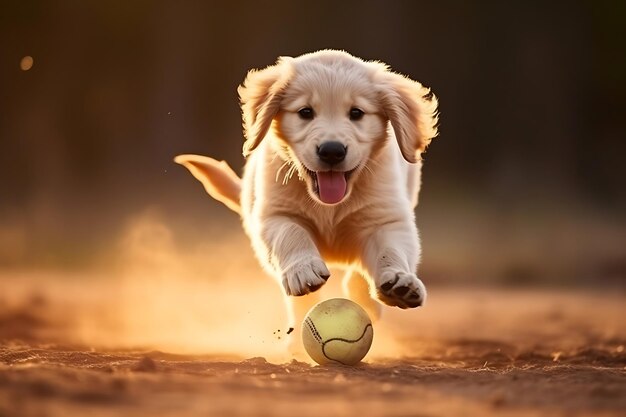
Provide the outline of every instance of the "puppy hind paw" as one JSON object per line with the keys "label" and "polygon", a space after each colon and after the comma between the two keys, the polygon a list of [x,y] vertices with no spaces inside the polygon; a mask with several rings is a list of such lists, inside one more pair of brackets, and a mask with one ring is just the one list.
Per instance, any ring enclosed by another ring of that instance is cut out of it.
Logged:
{"label": "puppy hind paw", "polygon": [[287,295],[294,296],[301,296],[318,290],[324,285],[330,276],[330,273],[324,262],[320,259],[315,257],[311,257],[301,261],[284,271],[282,275],[282,284]]}

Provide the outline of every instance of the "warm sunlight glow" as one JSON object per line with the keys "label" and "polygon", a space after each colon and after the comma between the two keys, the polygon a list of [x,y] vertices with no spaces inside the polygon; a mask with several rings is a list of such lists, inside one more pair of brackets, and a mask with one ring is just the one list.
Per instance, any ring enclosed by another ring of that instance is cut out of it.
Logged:
{"label": "warm sunlight glow", "polygon": [[257,268],[240,267],[241,263],[233,260],[241,258],[243,239],[221,239],[190,251],[182,250],[175,245],[172,231],[153,214],[146,214],[135,219],[123,236],[119,249],[121,256],[117,275],[111,282],[111,305],[105,306],[110,313],[111,326],[107,331],[97,324],[101,317],[86,316],[81,326],[82,338],[100,344],[143,346],[163,350],[190,353],[277,357],[284,349],[285,339],[278,334],[286,332],[284,312],[280,307],[281,295],[276,286]]}
{"label": "warm sunlight glow", "polygon": [[[142,349],[233,358],[263,357],[272,362],[287,362],[293,359],[313,363],[304,352],[294,356],[288,347],[290,341],[301,336],[298,330],[287,335],[289,328],[286,310],[280,288],[258,265],[243,233],[221,236],[213,241],[186,247],[176,240],[176,234],[159,215],[149,211],[135,217],[121,233],[118,246],[102,257],[101,266],[77,277],[48,271],[24,277],[11,286],[14,300],[28,300],[31,289],[37,285],[36,296],[45,301],[46,315],[53,323],[64,323],[54,336],[66,342],[101,349]],[[397,342],[387,320],[374,322],[375,334],[372,348],[365,360],[402,356],[406,353]],[[322,299],[341,296],[341,271],[333,271],[333,279],[322,291]],[[41,286],[42,279],[55,285]]]}

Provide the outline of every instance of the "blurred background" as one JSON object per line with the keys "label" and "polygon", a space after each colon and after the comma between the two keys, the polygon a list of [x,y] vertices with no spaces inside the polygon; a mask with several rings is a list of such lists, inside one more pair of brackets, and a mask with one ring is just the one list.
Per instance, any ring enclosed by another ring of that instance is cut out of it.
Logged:
{"label": "blurred background", "polygon": [[129,244],[142,243],[141,256],[152,257],[161,250],[195,254],[199,274],[208,279],[210,274],[201,267],[204,261],[225,267],[243,261],[260,275],[235,215],[205,194],[200,184],[172,160],[178,153],[199,153],[226,160],[239,172],[243,166],[241,117],[236,90],[249,69],[269,66],[281,55],[293,56],[324,48],[343,49],[362,58],[381,61],[432,88],[440,100],[440,135],[425,154],[424,183],[417,213],[423,244],[422,278],[427,284],[578,285],[626,285],[626,80],[626,3],[618,1],[542,2],[454,1],[320,1],[305,3],[278,0],[273,2],[133,1],[2,1],[0,8],[0,278],[21,270],[85,271],[123,260]]}

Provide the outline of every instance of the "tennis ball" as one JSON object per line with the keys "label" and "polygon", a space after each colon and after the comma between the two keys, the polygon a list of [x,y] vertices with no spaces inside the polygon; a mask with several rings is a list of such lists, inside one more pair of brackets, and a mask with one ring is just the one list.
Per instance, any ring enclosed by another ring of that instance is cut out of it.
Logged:
{"label": "tennis ball", "polygon": [[352,366],[362,360],[370,349],[373,337],[373,329],[371,321],[365,310],[355,303],[349,300],[340,298],[334,298],[322,302],[314,306],[305,317],[302,328],[302,338],[305,349],[312,359],[319,364],[323,365],[333,363],[339,363]]}

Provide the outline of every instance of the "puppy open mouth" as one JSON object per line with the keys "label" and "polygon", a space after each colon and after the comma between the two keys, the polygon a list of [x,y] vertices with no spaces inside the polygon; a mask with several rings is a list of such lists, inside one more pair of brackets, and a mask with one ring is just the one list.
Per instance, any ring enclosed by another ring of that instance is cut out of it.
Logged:
{"label": "puppy open mouth", "polygon": [[342,201],[348,192],[348,180],[357,168],[355,168],[349,171],[315,171],[315,172],[305,168],[312,180],[313,190],[322,202],[328,204],[336,204]]}

